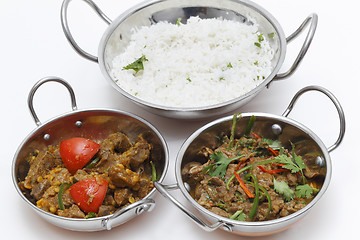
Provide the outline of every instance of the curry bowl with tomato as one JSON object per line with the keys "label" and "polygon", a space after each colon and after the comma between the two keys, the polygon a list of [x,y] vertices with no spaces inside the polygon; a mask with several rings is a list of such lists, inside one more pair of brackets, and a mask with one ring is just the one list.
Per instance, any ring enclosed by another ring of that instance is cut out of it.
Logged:
{"label": "curry bowl with tomato", "polygon": [[[55,77],[49,77],[40,80],[33,88],[29,96],[29,105],[35,121],[38,126],[22,143],[15,154],[12,167],[12,176],[15,187],[22,199],[43,218],[57,226],[71,230],[88,231],[108,230],[125,222],[143,212],[150,211],[154,208],[155,202],[152,198],[155,192],[153,181],[161,182],[165,176],[168,165],[168,150],[165,141],[160,133],[150,123],[135,115],[118,110],[104,109],[77,110],[75,98],[71,87],[65,80]],[[73,110],[52,119],[44,123],[40,122],[32,106],[32,97],[39,86],[50,81],[59,82],[67,87],[72,97]]]}

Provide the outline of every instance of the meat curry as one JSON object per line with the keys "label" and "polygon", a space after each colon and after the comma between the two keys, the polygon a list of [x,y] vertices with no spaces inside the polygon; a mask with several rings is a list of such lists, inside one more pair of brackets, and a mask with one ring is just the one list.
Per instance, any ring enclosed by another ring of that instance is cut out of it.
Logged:
{"label": "meat curry", "polygon": [[[63,217],[76,218],[84,218],[99,217],[111,214],[128,205],[144,198],[153,188],[153,182],[156,178],[155,166],[152,161],[152,146],[140,134],[135,142],[131,142],[125,134],[119,132],[111,134],[104,140],[92,143],[91,148],[93,152],[90,156],[90,160],[84,166],[74,170],[69,164],[75,165],[70,161],[80,162],[86,154],[76,154],[71,161],[71,151],[76,151],[71,141],[78,139],[70,139],[70,143],[64,144],[67,149],[63,150],[61,144],[55,146],[51,145],[44,150],[36,150],[28,156],[29,170],[25,179],[18,184],[23,192],[35,205],[43,210]],[[89,148],[90,145],[86,143],[83,149]]]}
{"label": "meat curry", "polygon": [[255,120],[254,116],[250,119],[244,135],[238,138],[233,137],[237,118],[234,114],[231,137],[222,136],[219,145],[214,148],[204,146],[198,154],[196,161],[189,162],[183,166],[181,173],[184,181],[190,186],[190,194],[203,207],[220,216],[241,221],[263,221],[275,219],[287,216],[305,207],[316,195],[321,188],[321,170],[309,168],[306,163],[306,157],[299,156],[295,153],[296,146],[292,142],[290,149],[285,149],[279,141],[262,138],[251,130]]}

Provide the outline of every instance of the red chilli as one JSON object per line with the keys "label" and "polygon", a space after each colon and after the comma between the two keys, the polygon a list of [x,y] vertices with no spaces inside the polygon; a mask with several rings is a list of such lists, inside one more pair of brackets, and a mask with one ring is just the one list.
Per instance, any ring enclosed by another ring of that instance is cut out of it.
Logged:
{"label": "red chilli", "polygon": [[241,179],[239,175],[238,175],[236,171],[235,170],[234,174],[238,181],[241,187],[247,195],[249,198],[253,198],[255,197],[250,191],[245,184]]}
{"label": "red chilli", "polygon": [[278,169],[268,170],[261,166],[258,166],[258,168],[259,168],[264,172],[270,173],[271,174],[283,172],[290,171],[289,169]]}

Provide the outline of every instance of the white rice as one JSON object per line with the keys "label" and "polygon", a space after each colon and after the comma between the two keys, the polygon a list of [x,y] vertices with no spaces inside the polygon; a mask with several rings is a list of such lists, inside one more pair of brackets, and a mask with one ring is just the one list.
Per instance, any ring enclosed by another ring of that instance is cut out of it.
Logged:
{"label": "white rice", "polygon": [[[271,60],[273,59],[274,53],[265,35],[261,35],[265,39],[259,42],[259,33],[257,24],[251,25],[223,19],[201,19],[197,17],[190,17],[186,24],[174,24],[163,22],[133,30],[130,43],[124,52],[113,59],[111,74],[119,86],[129,93],[139,98],[152,103],[172,107],[196,107],[212,105],[230,100],[240,96],[250,91],[260,84],[272,71]],[[124,70],[123,68],[141,57],[145,56],[148,61],[143,62],[144,69],[135,74],[134,70]],[[254,43],[261,43],[260,47]]]}

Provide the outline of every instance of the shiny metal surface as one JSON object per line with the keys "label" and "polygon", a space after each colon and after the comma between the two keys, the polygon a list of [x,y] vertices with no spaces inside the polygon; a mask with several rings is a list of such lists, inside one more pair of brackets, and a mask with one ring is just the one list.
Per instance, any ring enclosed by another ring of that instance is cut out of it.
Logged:
{"label": "shiny metal surface", "polygon": [[[308,153],[307,160],[308,167],[314,167],[325,173],[321,189],[314,199],[306,206],[300,210],[288,216],[273,220],[258,222],[245,222],[232,220],[218,215],[206,209],[196,202],[191,196],[181,175],[181,170],[188,162],[199,161],[198,153],[204,146],[214,149],[218,144],[217,136],[225,134],[229,136],[231,131],[232,121],[233,116],[230,116],[218,119],[207,124],[196,131],[184,142],[177,156],[175,167],[177,186],[181,191],[186,200],[194,206],[203,217],[197,216],[170,194],[166,185],[159,183],[155,183],[155,186],[159,192],[193,220],[198,226],[207,231],[212,231],[219,228],[242,235],[251,236],[256,236],[272,234],[287,229],[303,217],[319,200],[325,192],[330,182],[332,169],[331,161],[329,152],[337,147],[341,142],[343,138],[343,130],[345,130],[345,118],[341,106],[335,97],[327,90],[321,87],[315,86],[311,86],[301,90],[295,95],[285,113],[284,116],[280,116],[264,113],[245,113],[241,114],[241,118],[237,124],[235,132],[237,136],[242,136],[249,119],[252,115],[256,116],[256,120],[253,127],[253,131],[266,138],[279,140],[285,147],[290,148],[290,142],[294,143],[297,154],[303,156]],[[300,95],[310,90],[317,91],[326,94],[336,107],[339,114],[340,122],[340,132],[337,143],[332,147],[327,148],[319,138],[309,129],[305,126],[285,116],[291,112],[292,108]],[[277,129],[281,128],[281,131],[273,131],[274,124]]]}
{"label": "shiny metal surface", "polygon": [[[82,56],[92,61],[97,62],[103,75],[113,87],[130,100],[147,110],[153,113],[171,118],[188,119],[200,119],[219,115],[236,109],[246,104],[274,80],[286,78],[294,73],[307,51],[314,36],[317,24],[317,15],[313,13],[309,15],[296,31],[287,38],[277,20],[268,12],[260,6],[253,2],[246,0],[199,0],[195,1],[187,0],[158,0],[146,1],[135,6],[119,15],[115,20],[111,21],[105,15],[96,5],[92,0],[82,0],[89,4],[104,21],[110,24],[104,33],[99,45],[98,52],[98,56],[93,56],[80,48],[73,38],[68,26],[67,14],[66,13],[70,0],[64,0],[61,11],[61,19],[64,32],[72,47]],[[183,108],[169,107],[155,104],[145,101],[134,96],[125,91],[116,84],[110,73],[113,58],[123,52],[129,43],[132,28],[150,25],[160,21],[166,21],[175,23],[180,16],[184,22],[191,16],[198,16],[201,18],[215,18],[220,17],[231,20],[252,24],[249,16],[257,21],[259,25],[259,29],[264,35],[276,33],[272,42],[272,47],[275,51],[275,56],[272,62],[272,72],[260,85],[248,93],[226,102],[221,103],[209,106],[192,108]],[[278,73],[285,59],[287,43],[297,37],[305,28],[310,22],[311,24],[304,43],[296,59],[288,71],[282,73]]]}
{"label": "shiny metal surface", "polygon": [[[97,109],[77,110],[75,99],[71,86],[61,78],[53,77],[42,78],[37,84],[36,83],[30,92],[29,96],[33,96],[40,85],[52,81],[60,83],[66,86],[69,90],[73,107],[72,111],[68,112],[42,123],[41,124],[33,109],[31,112],[38,127],[27,136],[18,148],[14,156],[12,166],[12,177],[14,185],[21,198],[38,214],[47,221],[57,226],[71,230],[84,231],[96,231],[110,229],[123,223],[142,213],[151,211],[155,207],[155,202],[152,198],[155,192],[155,188],[143,199],[128,206],[111,215],[90,219],[76,219],[61,217],[44,211],[39,208],[23,194],[17,183],[26,177],[29,165],[25,160],[28,155],[36,149],[44,149],[49,145],[55,145],[60,143],[60,141],[73,137],[82,137],[101,140],[105,138],[111,133],[120,131],[127,135],[131,141],[135,141],[138,135],[142,133],[144,138],[153,145],[152,152],[157,171],[160,177],[159,181],[162,182],[167,171],[169,158],[167,145],[164,139],[157,129],[148,122],[137,116],[123,111],[107,109]],[[32,97],[28,97],[29,102],[28,105],[32,107]]]}

